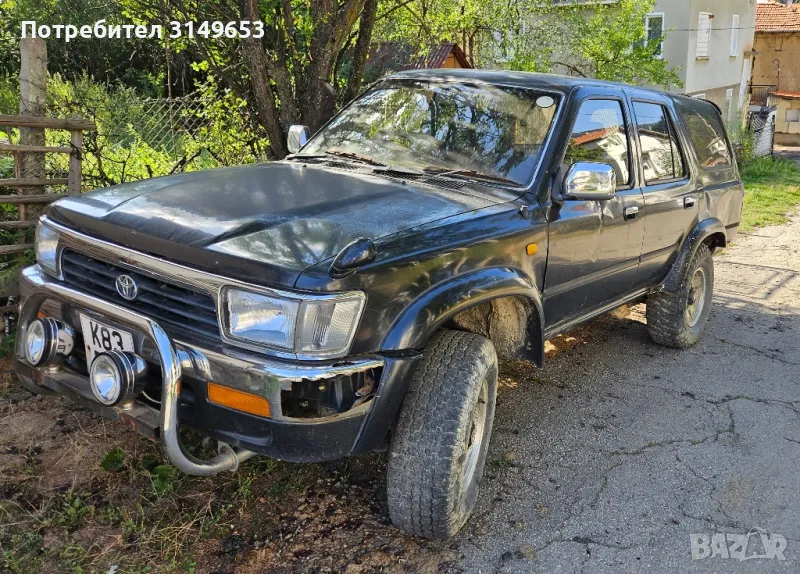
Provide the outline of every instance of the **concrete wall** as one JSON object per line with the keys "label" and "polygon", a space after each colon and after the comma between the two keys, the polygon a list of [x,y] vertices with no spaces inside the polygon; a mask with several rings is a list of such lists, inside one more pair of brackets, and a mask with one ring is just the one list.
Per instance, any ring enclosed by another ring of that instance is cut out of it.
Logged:
{"label": "concrete wall", "polygon": [[775,128],[776,132],[775,141],[784,145],[795,145],[800,144],[800,122],[786,122],[787,110],[800,110],[800,99],[781,99],[778,103],[776,113],[776,119]]}
{"label": "concrete wall", "polygon": [[[778,89],[789,91],[800,91],[800,33],[770,33],[758,32],[755,38],[755,49],[757,53],[754,57],[752,83],[766,85],[779,85]],[[778,78],[778,63],[780,63],[780,78]]]}

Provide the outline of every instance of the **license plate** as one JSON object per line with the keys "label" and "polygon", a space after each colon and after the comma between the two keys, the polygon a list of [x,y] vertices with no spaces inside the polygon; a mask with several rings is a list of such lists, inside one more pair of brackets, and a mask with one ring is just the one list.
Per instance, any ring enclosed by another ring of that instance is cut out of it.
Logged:
{"label": "license plate", "polygon": [[97,353],[99,353],[117,350],[133,352],[134,348],[133,338],[130,333],[95,320],[81,313],[80,318],[82,329],[87,361],[87,367],[91,365]]}

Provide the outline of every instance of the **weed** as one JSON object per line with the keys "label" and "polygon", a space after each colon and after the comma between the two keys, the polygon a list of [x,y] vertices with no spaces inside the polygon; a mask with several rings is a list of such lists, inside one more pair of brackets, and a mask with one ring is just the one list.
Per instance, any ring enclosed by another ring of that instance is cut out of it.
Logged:
{"label": "weed", "polygon": [[125,454],[123,450],[117,447],[109,451],[105,456],[100,463],[101,468],[109,472],[115,472],[120,470],[124,467],[125,461]]}
{"label": "weed", "polygon": [[7,336],[3,336],[0,340],[0,359],[2,359],[11,356],[13,353],[16,336],[16,332],[12,332]]}
{"label": "weed", "polygon": [[237,475],[237,484],[238,484],[236,493],[238,498],[245,502],[251,501],[253,497],[252,487],[255,476],[249,473],[241,473]]}
{"label": "weed", "polygon": [[491,461],[491,465],[496,468],[499,469],[509,468],[513,466],[513,461],[509,460],[505,458],[499,458]]}
{"label": "weed", "polygon": [[179,478],[175,475],[177,474],[174,468],[166,464],[161,464],[152,468],[151,472],[152,488],[153,492],[158,499],[162,498],[173,491]]}
{"label": "weed", "polygon": [[70,489],[61,505],[60,509],[56,512],[55,519],[56,524],[67,527],[68,529],[76,527],[87,515],[91,516],[94,512],[94,506],[86,503],[85,498],[76,493]]}
{"label": "weed", "polygon": [[2,558],[0,572],[8,572],[12,574],[25,574],[38,571],[41,567],[41,550],[42,538],[38,533],[30,532],[26,532],[19,535],[13,536],[9,544],[4,546],[2,553]]}

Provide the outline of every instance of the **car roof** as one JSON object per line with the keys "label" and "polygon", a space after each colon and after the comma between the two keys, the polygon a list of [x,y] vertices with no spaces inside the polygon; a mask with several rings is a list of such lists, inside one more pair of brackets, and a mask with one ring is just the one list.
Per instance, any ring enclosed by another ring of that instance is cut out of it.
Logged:
{"label": "car roof", "polygon": [[528,88],[547,88],[567,92],[579,87],[614,88],[618,89],[629,88],[661,95],[671,95],[659,90],[650,89],[619,83],[586,78],[548,74],[499,70],[457,69],[442,69],[410,70],[394,73],[383,80],[404,79],[419,79],[432,81],[455,82],[469,82],[493,84],[511,85]]}

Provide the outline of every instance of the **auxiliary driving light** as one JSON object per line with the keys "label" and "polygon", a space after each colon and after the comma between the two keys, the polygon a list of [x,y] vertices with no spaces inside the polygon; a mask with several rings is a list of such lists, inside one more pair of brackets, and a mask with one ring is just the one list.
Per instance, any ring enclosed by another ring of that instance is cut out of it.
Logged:
{"label": "auxiliary driving light", "polygon": [[72,352],[74,344],[74,332],[72,328],[58,320],[50,317],[41,317],[31,322],[27,330],[25,341],[25,356],[27,361],[34,366],[50,365],[61,361]]}
{"label": "auxiliary driving light", "polygon": [[141,358],[133,353],[115,350],[97,355],[90,367],[90,385],[95,398],[104,405],[112,406],[135,399],[143,389],[144,383],[143,378],[147,371],[147,363]]}

